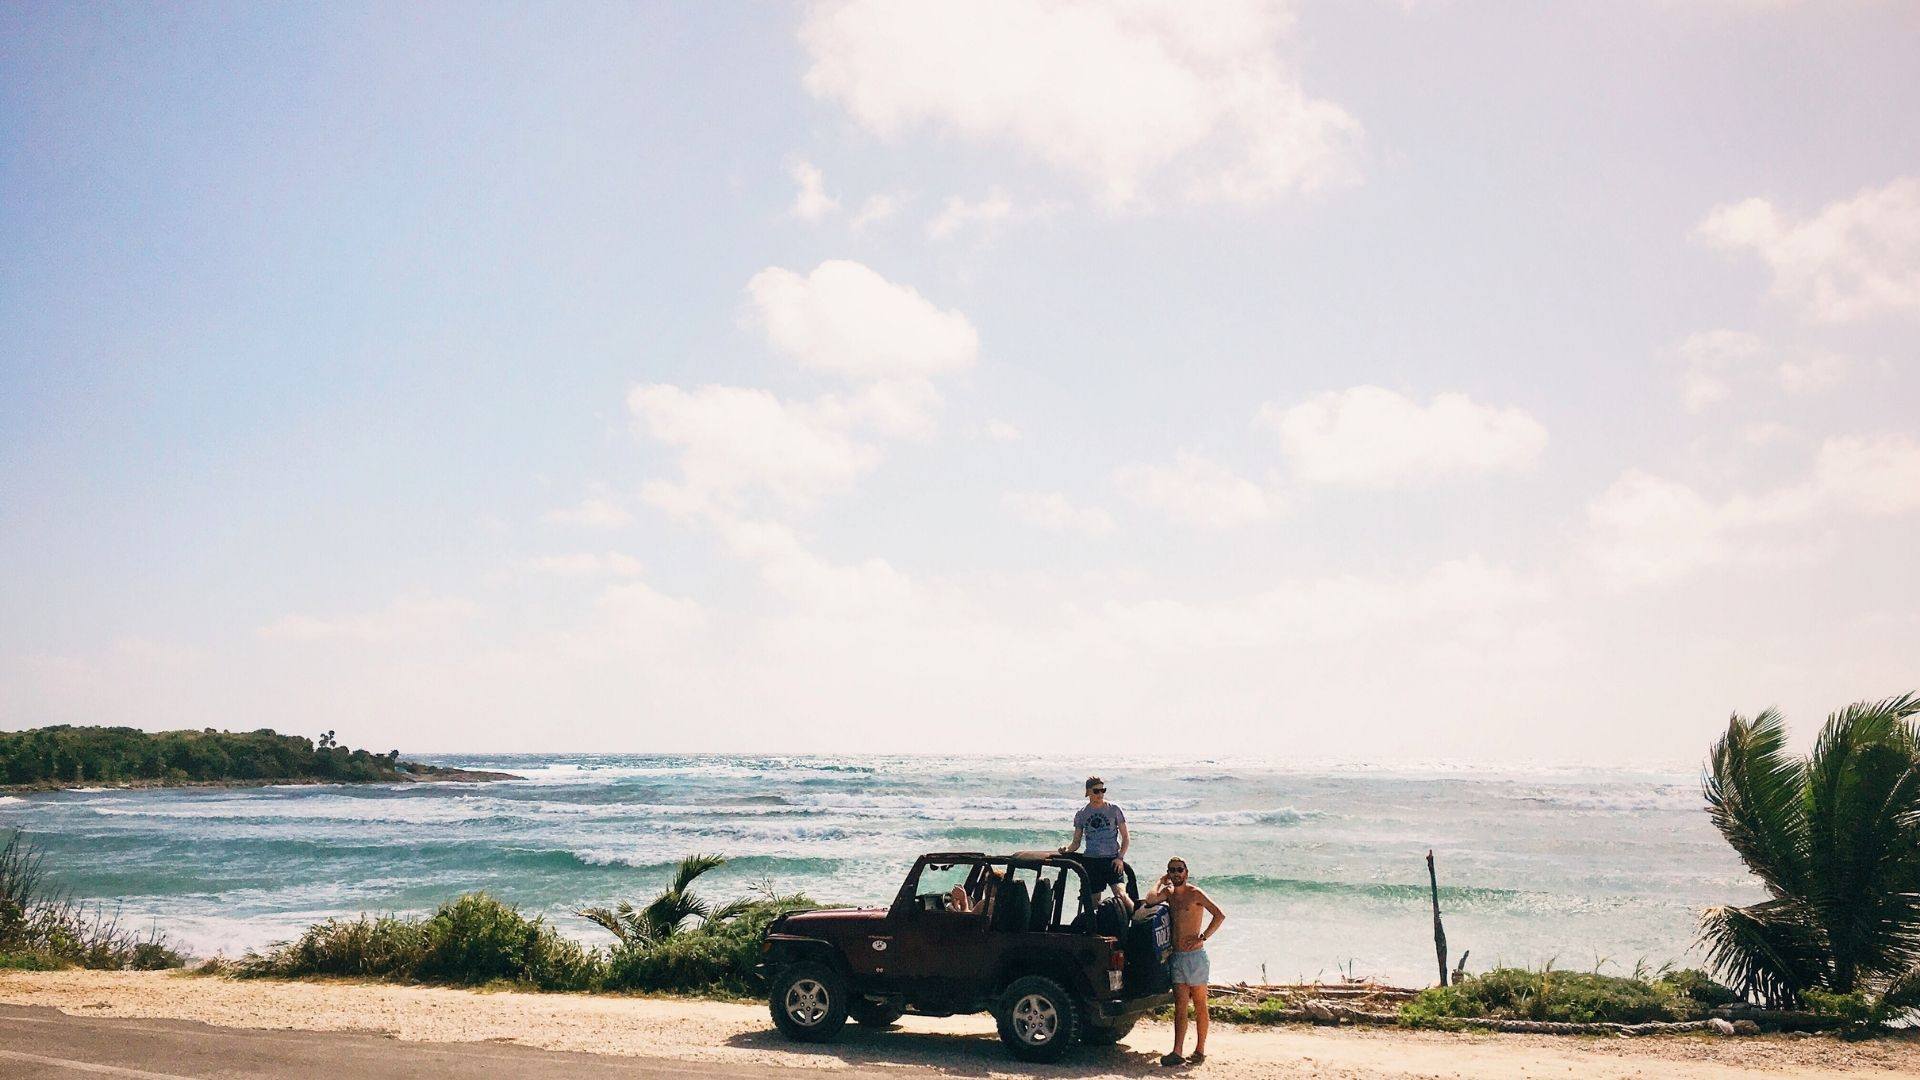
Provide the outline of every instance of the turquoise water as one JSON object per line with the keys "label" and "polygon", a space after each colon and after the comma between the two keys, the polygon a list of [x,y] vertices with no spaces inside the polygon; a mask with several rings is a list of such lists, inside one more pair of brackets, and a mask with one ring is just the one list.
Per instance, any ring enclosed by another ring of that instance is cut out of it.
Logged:
{"label": "turquoise water", "polygon": [[[1064,843],[1086,769],[1078,763],[1004,759],[587,755],[445,756],[436,763],[515,771],[527,780],[484,784],[64,792],[0,798],[0,824],[29,828],[73,892],[119,905],[126,920],[156,920],[198,955],[239,954],[332,914],[424,910],[464,890],[484,888],[549,917],[584,942],[604,938],[572,910],[652,894],[682,854],[718,851],[734,861],[701,881],[707,896],[725,899],[763,881],[833,901],[886,903],[915,854],[936,850],[1009,851]],[[1219,761],[1100,763],[1133,828],[1133,860],[1143,873],[1179,853],[1230,917],[1213,947],[1215,978],[1287,980],[1349,972],[1418,984],[1435,974],[1424,853],[1436,851],[1449,942],[1479,970],[1497,961],[1611,971],[1690,958],[1699,908],[1757,898],[1758,890],[1703,815],[1696,773],[1669,770],[1251,765]]]}

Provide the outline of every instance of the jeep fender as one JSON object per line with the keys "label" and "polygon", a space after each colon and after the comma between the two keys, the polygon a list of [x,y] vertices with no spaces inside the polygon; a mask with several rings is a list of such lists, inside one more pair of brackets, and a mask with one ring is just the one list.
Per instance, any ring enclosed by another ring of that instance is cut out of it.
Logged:
{"label": "jeep fender", "polygon": [[763,957],[763,964],[772,969],[805,960],[823,963],[844,975],[851,976],[850,967],[839,950],[829,943],[818,939],[785,934],[769,934],[766,939],[768,948]]}
{"label": "jeep fender", "polygon": [[1068,991],[1085,999],[1090,999],[1098,996],[1096,988],[1090,987],[1080,966],[1065,957],[1033,957],[1010,960],[996,973],[995,990],[996,995],[1018,978],[1029,975],[1041,975],[1053,979]]}

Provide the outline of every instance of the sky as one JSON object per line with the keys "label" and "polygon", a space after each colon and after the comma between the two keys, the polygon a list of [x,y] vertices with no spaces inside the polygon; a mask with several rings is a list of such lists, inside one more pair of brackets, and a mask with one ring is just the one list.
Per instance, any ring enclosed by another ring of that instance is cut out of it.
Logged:
{"label": "sky", "polygon": [[1045,753],[1367,761],[1698,762],[1730,713],[1780,706],[1803,743],[1831,709],[1920,686],[1920,9],[1908,3],[1667,0],[1588,5],[1478,2],[925,4],[855,0],[812,4],[4,5],[0,35],[0,729],[58,723],[322,731],[381,750]]}

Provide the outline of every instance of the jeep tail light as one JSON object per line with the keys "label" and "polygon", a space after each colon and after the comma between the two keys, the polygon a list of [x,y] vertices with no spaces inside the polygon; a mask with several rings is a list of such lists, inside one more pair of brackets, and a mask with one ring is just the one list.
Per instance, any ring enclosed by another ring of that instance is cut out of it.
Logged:
{"label": "jeep tail light", "polygon": [[1118,971],[1124,969],[1126,961],[1125,953],[1120,950],[1116,949],[1110,952],[1108,966],[1112,970]]}

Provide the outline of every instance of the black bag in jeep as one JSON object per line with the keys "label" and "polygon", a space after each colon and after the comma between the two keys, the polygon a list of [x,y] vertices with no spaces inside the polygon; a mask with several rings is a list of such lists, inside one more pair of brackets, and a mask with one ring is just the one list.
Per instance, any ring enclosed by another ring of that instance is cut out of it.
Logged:
{"label": "black bag in jeep", "polygon": [[1118,899],[1110,898],[1101,902],[1096,910],[1094,926],[1097,934],[1119,938],[1124,942],[1128,935],[1129,918],[1127,910]]}

